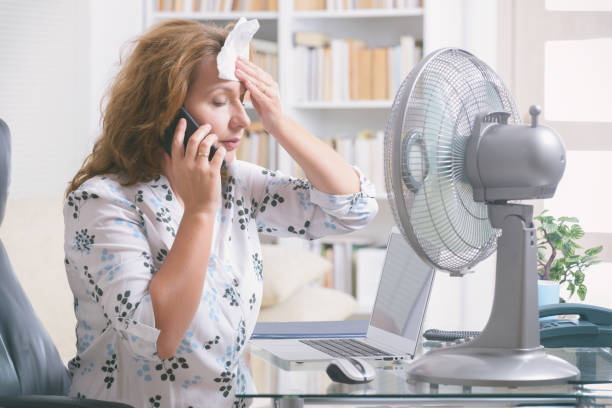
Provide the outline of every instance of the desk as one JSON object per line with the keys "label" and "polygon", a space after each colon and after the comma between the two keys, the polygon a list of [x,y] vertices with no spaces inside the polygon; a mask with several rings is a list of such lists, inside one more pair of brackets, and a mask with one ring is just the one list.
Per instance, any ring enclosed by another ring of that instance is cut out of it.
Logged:
{"label": "desk", "polygon": [[612,350],[608,348],[585,348],[547,349],[549,353],[565,359],[576,365],[581,371],[581,379],[570,383],[551,386],[525,387],[495,387],[444,385],[406,381],[406,368],[409,363],[392,364],[381,361],[372,361],[378,374],[371,383],[350,385],[332,382],[325,372],[326,362],[314,362],[298,363],[279,360],[269,353],[252,345],[246,351],[245,360],[248,370],[240,375],[237,387],[239,397],[258,399],[271,398],[275,407],[301,407],[305,404],[373,405],[436,406],[484,406],[489,407],[506,406],[612,406]]}

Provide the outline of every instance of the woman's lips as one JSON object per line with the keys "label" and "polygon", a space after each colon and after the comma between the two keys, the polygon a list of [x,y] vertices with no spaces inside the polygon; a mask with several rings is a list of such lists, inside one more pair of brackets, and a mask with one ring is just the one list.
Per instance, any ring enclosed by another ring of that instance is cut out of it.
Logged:
{"label": "woman's lips", "polygon": [[237,138],[235,139],[228,140],[226,141],[222,141],[221,144],[223,144],[226,148],[226,150],[233,150],[237,148],[241,139]]}

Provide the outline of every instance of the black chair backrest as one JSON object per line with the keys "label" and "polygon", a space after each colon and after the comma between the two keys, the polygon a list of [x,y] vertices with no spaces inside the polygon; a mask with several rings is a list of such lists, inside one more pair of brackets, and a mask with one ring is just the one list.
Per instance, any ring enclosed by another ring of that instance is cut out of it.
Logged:
{"label": "black chair backrest", "polygon": [[[10,370],[14,370],[18,379],[21,394],[66,395],[70,386],[71,380],[55,346],[37,317],[10,264],[9,258],[1,241],[0,242],[0,382],[10,383],[13,376]],[[11,156],[10,139],[10,132],[5,122],[0,119],[0,224],[4,216],[10,180],[10,160]],[[0,393],[10,394],[15,392],[15,387],[0,387]]]}

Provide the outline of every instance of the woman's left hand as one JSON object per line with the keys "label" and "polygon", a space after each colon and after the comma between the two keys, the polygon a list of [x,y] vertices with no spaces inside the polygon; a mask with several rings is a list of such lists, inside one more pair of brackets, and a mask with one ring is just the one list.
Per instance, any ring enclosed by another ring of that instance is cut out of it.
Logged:
{"label": "woman's left hand", "polygon": [[249,61],[238,57],[236,61],[236,67],[235,76],[245,85],[246,89],[250,92],[251,100],[256,111],[262,120],[263,127],[274,135],[278,127],[283,116],[280,100],[278,85],[272,76],[256,65]]}

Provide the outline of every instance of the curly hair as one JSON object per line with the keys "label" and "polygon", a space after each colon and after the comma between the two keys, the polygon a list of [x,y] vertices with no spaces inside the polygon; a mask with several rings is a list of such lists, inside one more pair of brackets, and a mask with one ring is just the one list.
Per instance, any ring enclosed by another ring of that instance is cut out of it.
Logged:
{"label": "curly hair", "polygon": [[174,19],[159,23],[134,41],[134,48],[121,67],[103,100],[109,100],[102,112],[102,133],[95,143],[92,151],[85,159],[81,167],[69,184],[66,194],[76,189],[87,180],[98,175],[111,173],[120,175],[122,184],[126,186],[149,181],[161,174],[164,150],[161,144],[164,130],[170,123],[186,98],[189,89],[195,80],[196,70],[202,58],[218,55],[233,24],[222,28],[182,19]]}

